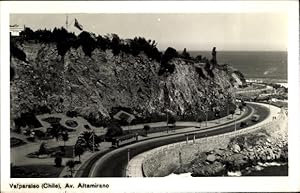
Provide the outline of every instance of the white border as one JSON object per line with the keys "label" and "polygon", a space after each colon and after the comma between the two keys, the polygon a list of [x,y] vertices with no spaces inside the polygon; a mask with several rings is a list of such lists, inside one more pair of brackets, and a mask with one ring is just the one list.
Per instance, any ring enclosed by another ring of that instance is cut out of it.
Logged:
{"label": "white border", "polygon": [[[146,192],[200,192],[214,191],[214,192],[227,191],[300,191],[300,172],[299,168],[300,158],[300,154],[299,103],[299,39],[298,32],[299,26],[298,5],[298,1],[242,1],[235,1],[185,2],[173,2],[169,1],[163,2],[131,2],[127,1],[123,2],[114,2],[110,1],[104,2],[21,2],[0,2],[1,24],[1,133],[1,190],[20,192],[40,192],[42,189],[31,190],[29,189],[17,191],[10,189],[8,185],[12,182],[19,182],[26,183],[38,182],[42,183],[47,182],[72,182],[75,184],[79,182],[100,183],[109,183],[111,188],[109,190],[103,189],[85,189],[66,191],[69,192]],[[179,179],[149,178],[145,179],[139,178],[130,179],[124,178],[110,178],[54,179],[9,179],[10,171],[9,125],[9,57],[9,35],[8,31],[10,13],[67,13],[73,13],[216,13],[220,12],[224,13],[259,12],[285,12],[289,14],[288,74],[289,88],[289,177],[250,177],[228,178],[217,177],[211,178],[197,178]],[[64,192],[64,190],[48,189],[43,192]]]}

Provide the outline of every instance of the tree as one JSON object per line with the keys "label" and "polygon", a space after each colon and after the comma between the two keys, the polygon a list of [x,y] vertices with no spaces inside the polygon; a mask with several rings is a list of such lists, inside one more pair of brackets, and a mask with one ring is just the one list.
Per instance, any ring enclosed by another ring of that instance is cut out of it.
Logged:
{"label": "tree", "polygon": [[60,156],[56,156],[54,161],[55,163],[56,168],[57,167],[61,167],[62,162],[62,158]]}
{"label": "tree", "polygon": [[89,131],[86,131],[82,132],[79,136],[77,141],[76,144],[78,143],[82,146],[86,148],[92,149],[93,147],[93,143],[92,138],[93,133]]}
{"label": "tree", "polygon": [[91,57],[92,52],[93,52],[96,47],[97,43],[96,45],[96,40],[91,36],[94,35],[89,33],[89,32],[84,31],[80,33],[78,37],[79,39],[80,44],[82,47],[83,51],[87,56]]}
{"label": "tree", "polygon": [[111,41],[111,47],[112,51],[115,56],[119,54],[121,49],[120,48],[120,41],[121,41],[118,35],[116,34],[112,34],[113,37]]}
{"label": "tree", "polygon": [[73,177],[74,170],[75,164],[76,163],[72,160],[68,160],[66,164],[66,166],[70,167],[69,168],[71,178],[72,177]]}
{"label": "tree", "polygon": [[150,131],[150,126],[149,125],[145,125],[143,128],[144,132],[145,130],[145,135],[147,136],[149,129]]}
{"label": "tree", "polygon": [[218,123],[220,123],[220,110],[216,110],[214,111],[215,115],[215,118],[218,119]]}
{"label": "tree", "polygon": [[168,128],[172,129],[173,128],[174,130],[175,126],[176,120],[174,116],[173,115],[169,115],[167,122],[167,124]]}
{"label": "tree", "polygon": [[70,140],[69,139],[69,136],[67,131],[63,131],[62,134],[62,139],[64,142],[64,148],[65,146],[66,141]]}
{"label": "tree", "polygon": [[161,62],[160,71],[159,69],[158,75],[163,75],[165,73],[173,73],[175,70],[175,65],[173,64],[169,64],[169,61],[176,57],[178,57],[178,53],[177,52],[174,48],[168,47],[162,57]]}
{"label": "tree", "polygon": [[106,135],[105,133],[105,138],[107,141],[111,141],[113,137],[119,136],[123,134],[123,130],[119,124],[115,121],[113,121],[108,125]]}
{"label": "tree", "polygon": [[84,148],[81,144],[77,143],[76,143],[74,147],[74,152],[75,156],[78,156],[79,160],[80,164],[81,162],[80,156],[84,153],[85,149]]}
{"label": "tree", "polygon": [[200,116],[197,120],[198,124],[199,122],[199,127],[201,127],[202,118]]}
{"label": "tree", "polygon": [[235,110],[230,110],[230,114],[232,115],[232,120],[235,113]]}

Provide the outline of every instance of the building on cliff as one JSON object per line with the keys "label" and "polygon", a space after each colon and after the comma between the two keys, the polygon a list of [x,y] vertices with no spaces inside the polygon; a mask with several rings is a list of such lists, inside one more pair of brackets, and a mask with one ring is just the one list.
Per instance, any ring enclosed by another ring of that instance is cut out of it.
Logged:
{"label": "building on cliff", "polygon": [[24,26],[20,26],[16,24],[14,25],[10,25],[9,27],[10,35],[13,36],[20,36],[20,33],[23,31],[25,27]]}

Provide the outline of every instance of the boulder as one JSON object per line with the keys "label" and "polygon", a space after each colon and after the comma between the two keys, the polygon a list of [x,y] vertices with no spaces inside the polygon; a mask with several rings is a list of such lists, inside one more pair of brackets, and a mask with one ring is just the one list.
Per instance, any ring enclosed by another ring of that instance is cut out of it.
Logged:
{"label": "boulder", "polygon": [[235,153],[239,153],[241,150],[240,146],[236,144],[235,143],[232,147],[232,151]]}
{"label": "boulder", "polygon": [[206,161],[207,161],[211,163],[212,163],[216,160],[216,156],[213,154],[211,154],[207,156]]}
{"label": "boulder", "polygon": [[224,155],[224,151],[220,149],[216,149],[215,152],[216,155],[223,156]]}
{"label": "boulder", "polygon": [[224,170],[225,168],[223,164],[219,162],[214,162],[214,163],[207,165],[203,165],[202,167],[198,167],[193,170],[192,175],[192,176],[196,177],[197,176],[212,176],[221,175],[221,174]]}

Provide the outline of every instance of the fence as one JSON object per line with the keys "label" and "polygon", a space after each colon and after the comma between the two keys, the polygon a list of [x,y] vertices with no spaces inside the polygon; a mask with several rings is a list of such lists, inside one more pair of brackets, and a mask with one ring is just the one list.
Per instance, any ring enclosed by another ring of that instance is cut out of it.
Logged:
{"label": "fence", "polygon": [[156,148],[151,150],[147,152],[146,156],[142,156],[141,165],[139,166],[142,172],[145,177],[164,176],[169,174],[181,165],[183,164],[190,163],[195,157],[195,156],[201,152],[210,151],[216,148],[221,147],[227,147],[230,140],[230,138],[252,132],[257,131],[261,129],[265,129],[269,130],[273,128],[281,121],[285,118],[282,114],[276,118],[278,119],[256,126],[254,125],[247,128],[223,134],[202,138],[195,139],[195,135],[191,140],[187,137],[187,140],[182,142],[167,145]]}

